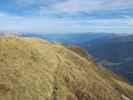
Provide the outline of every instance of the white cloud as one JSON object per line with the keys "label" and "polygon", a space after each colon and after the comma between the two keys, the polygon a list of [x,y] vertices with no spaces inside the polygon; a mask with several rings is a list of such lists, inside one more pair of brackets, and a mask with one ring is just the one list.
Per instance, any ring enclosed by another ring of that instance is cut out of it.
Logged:
{"label": "white cloud", "polygon": [[125,17],[117,19],[98,19],[82,20],[84,19],[79,20],[61,19],[52,18],[44,17],[37,17],[39,16],[33,17],[25,17],[15,16],[5,13],[0,13],[0,30],[3,31],[28,32],[35,32],[52,33],[77,32],[91,32],[89,31],[98,32],[102,32],[100,31],[107,32],[133,32],[132,28],[133,26],[133,18],[131,17]]}
{"label": "white cloud", "polygon": [[122,9],[133,8],[133,0],[8,0],[11,2],[17,5],[17,7],[22,8],[26,8],[26,7],[30,8],[35,7],[37,9],[44,8],[45,11],[47,8],[55,11],[68,12],[86,11],[91,11],[108,10],[115,10]]}
{"label": "white cloud", "polygon": [[[73,17],[70,19],[66,18],[66,15],[65,18],[67,19],[59,19],[53,16],[51,19],[48,14],[48,17],[47,15],[49,12],[53,12],[63,14],[59,12],[65,12],[70,13],[82,11],[89,12],[101,11],[101,13],[106,10],[109,11],[125,9],[129,9],[133,8],[133,0],[9,0],[13,3],[18,7],[22,9],[24,9],[24,11],[28,11],[32,13],[31,16],[29,16],[25,17],[12,15],[8,13],[0,12],[0,30],[7,31],[12,31],[31,32],[46,32],[50,33],[57,32],[55,33],[61,32],[59,33],[68,32],[87,32],[92,31],[97,32],[101,31],[110,32],[114,31],[115,32],[133,32],[132,28],[133,26],[133,17],[128,15],[123,15],[123,17],[115,19],[102,19],[96,18],[98,19],[93,19],[93,17],[94,16],[88,16],[92,18],[88,19],[83,19],[83,17],[77,20],[72,19]],[[37,9],[36,11],[32,10],[26,10],[27,7],[31,8],[37,7]],[[40,15],[40,16],[36,16],[34,15],[39,15],[33,13],[39,13]],[[46,16],[41,16],[42,15],[44,15]],[[81,15],[76,15],[79,16]]]}
{"label": "white cloud", "polygon": [[59,11],[66,12],[70,12],[85,11],[93,11],[108,10],[116,10],[120,9],[118,10],[122,9],[133,8],[133,0],[66,0],[66,1],[58,3],[54,5],[53,4],[53,8]]}

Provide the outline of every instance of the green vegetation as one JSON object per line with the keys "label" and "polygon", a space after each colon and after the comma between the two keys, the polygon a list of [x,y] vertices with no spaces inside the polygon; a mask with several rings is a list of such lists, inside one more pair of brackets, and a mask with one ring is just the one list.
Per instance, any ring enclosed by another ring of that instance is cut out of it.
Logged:
{"label": "green vegetation", "polygon": [[91,57],[87,57],[82,49],[73,47],[66,47],[62,45],[58,44],[50,43],[46,41],[37,39],[20,37],[1,37],[0,40],[0,100],[129,100],[133,100],[133,87],[119,79],[117,76],[101,67],[95,63],[95,62]]}

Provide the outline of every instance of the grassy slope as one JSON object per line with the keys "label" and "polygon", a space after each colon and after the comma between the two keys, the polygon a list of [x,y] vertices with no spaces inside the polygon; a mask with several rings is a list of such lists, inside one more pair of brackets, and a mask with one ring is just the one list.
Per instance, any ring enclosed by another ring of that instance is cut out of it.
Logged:
{"label": "grassy slope", "polygon": [[114,78],[115,75],[98,66],[95,61],[90,58],[85,57],[84,53],[79,49],[77,54],[77,48],[75,52],[75,49],[71,50],[61,45],[49,43],[50,42],[34,39],[29,38],[11,37],[2,37],[0,40],[0,100],[129,100],[133,100],[133,87],[122,81],[118,78]]}

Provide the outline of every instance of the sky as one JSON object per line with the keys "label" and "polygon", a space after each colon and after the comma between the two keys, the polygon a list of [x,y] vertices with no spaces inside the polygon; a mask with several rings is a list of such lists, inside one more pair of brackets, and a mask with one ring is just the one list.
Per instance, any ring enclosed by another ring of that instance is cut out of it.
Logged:
{"label": "sky", "polygon": [[17,32],[24,32],[45,33],[77,33],[96,32],[119,33],[133,33],[133,0],[0,0],[0,31]]}

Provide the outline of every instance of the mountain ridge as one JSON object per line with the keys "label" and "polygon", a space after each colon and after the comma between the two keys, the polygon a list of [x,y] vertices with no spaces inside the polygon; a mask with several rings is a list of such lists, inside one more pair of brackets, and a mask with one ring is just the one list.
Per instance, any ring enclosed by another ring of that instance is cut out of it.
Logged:
{"label": "mountain ridge", "polygon": [[97,63],[103,64],[104,66],[105,67],[120,75],[130,82],[132,85],[133,83],[133,73],[132,75],[133,67],[132,69],[133,62],[132,64],[133,56],[132,52],[133,50],[133,34],[115,34],[97,33],[92,33],[84,34],[80,33],[82,34],[44,34],[40,35],[34,34],[25,34],[25,36],[30,37],[37,37],[51,41],[57,43],[65,44],[70,45],[76,45],[80,47],[85,49],[91,55],[96,59]]}
{"label": "mountain ridge", "polygon": [[[98,65],[94,62],[92,58],[87,58],[83,56],[85,54],[81,50],[76,48],[77,52],[74,49],[72,50],[61,44],[51,43],[40,39],[21,37],[1,37],[0,40],[0,95],[0,99],[9,100],[129,100],[133,100],[133,87],[127,83],[120,80],[116,78],[102,68],[98,67]],[[75,47],[70,47],[73,48]]]}

